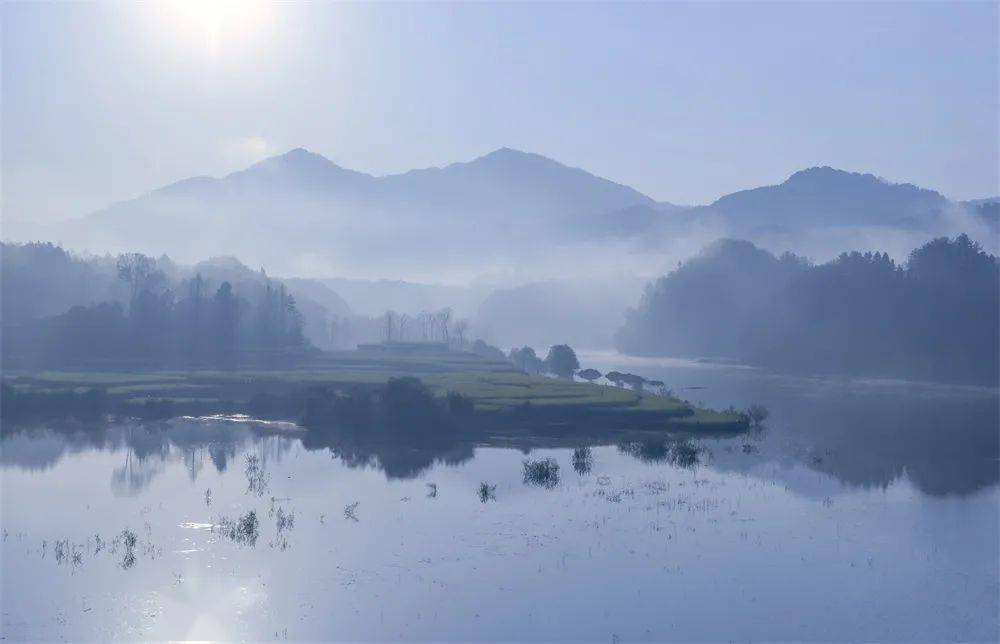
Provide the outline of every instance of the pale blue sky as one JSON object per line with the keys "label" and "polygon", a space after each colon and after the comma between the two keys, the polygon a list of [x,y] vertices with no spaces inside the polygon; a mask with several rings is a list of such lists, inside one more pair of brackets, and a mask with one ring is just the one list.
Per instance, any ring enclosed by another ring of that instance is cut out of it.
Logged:
{"label": "pale blue sky", "polygon": [[3,6],[3,215],[45,221],[81,214],[187,176],[232,172],[264,156],[303,146],[354,169],[381,174],[469,159],[504,145],[536,152],[637,188],[657,199],[698,204],[738,189],[779,182],[796,169],[829,164],[934,188],[955,199],[982,197],[999,192],[998,3],[930,4],[546,4],[270,5],[247,12],[234,4],[188,6],[31,4]]}

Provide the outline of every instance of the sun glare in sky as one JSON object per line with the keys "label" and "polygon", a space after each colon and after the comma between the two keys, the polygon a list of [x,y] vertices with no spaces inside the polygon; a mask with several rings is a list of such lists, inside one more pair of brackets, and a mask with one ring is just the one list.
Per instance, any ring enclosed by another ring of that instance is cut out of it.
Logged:
{"label": "sun glare in sky", "polygon": [[266,2],[223,0],[178,0],[176,1],[158,2],[153,5],[158,27],[174,38],[184,47],[195,53],[203,54],[211,58],[227,55],[257,44],[258,37],[263,34],[273,19],[274,5]]}

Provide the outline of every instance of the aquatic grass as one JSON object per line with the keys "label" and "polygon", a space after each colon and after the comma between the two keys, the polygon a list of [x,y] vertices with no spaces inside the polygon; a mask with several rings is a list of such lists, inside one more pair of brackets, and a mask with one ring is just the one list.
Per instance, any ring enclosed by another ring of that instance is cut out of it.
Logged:
{"label": "aquatic grass", "polygon": [[245,456],[245,475],[247,479],[248,485],[246,493],[252,493],[259,497],[264,495],[268,488],[269,477],[263,468],[260,458],[252,453]]}
{"label": "aquatic grass", "polygon": [[135,549],[138,541],[137,536],[134,532],[126,527],[116,539],[120,542],[124,548],[123,558],[121,563],[121,567],[126,570],[132,568],[136,562]]}
{"label": "aquatic grass", "polygon": [[56,540],[54,548],[54,554],[56,562],[59,564],[63,563],[67,559],[69,548],[69,544],[68,540]]}
{"label": "aquatic grass", "polygon": [[690,441],[684,440],[672,444],[669,453],[669,459],[671,463],[680,467],[688,468],[693,467],[699,463],[699,455],[702,449]]}
{"label": "aquatic grass", "polygon": [[591,447],[581,447],[574,450],[572,458],[572,463],[575,471],[582,476],[590,473],[593,465],[593,457]]}
{"label": "aquatic grass", "polygon": [[663,481],[650,481],[643,484],[649,494],[656,495],[663,494],[669,490],[669,485]]}
{"label": "aquatic grass", "polygon": [[283,508],[279,507],[275,515],[276,530],[279,535],[294,528],[295,522],[295,517],[294,513],[288,512],[286,513]]}
{"label": "aquatic grass", "polygon": [[531,485],[551,489],[557,486],[559,482],[559,465],[553,458],[544,458],[546,459],[530,460],[530,459],[522,461],[523,469],[523,483]]}
{"label": "aquatic grass", "polygon": [[478,488],[477,492],[481,503],[485,503],[489,501],[495,501],[496,499],[495,493],[496,489],[496,485],[491,485],[483,481]]}
{"label": "aquatic grass", "polygon": [[235,520],[225,517],[220,517],[217,521],[217,525],[213,527],[213,532],[217,528],[219,533],[230,540],[241,545],[255,546],[257,540],[259,536],[259,523],[255,510],[250,510]]}

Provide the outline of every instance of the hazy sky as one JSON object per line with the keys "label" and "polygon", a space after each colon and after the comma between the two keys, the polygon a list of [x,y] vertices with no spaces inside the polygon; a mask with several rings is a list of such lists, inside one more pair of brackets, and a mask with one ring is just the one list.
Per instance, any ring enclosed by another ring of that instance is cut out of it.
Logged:
{"label": "hazy sky", "polygon": [[1000,193],[998,186],[998,3],[706,4],[248,5],[202,4],[3,4],[2,167],[4,216],[45,220],[75,216],[187,176],[227,173],[269,155],[304,146],[346,167],[381,174],[466,160],[503,146],[538,152],[676,203],[701,203],[738,189],[779,182],[798,168],[826,164],[932,187],[956,199]]}

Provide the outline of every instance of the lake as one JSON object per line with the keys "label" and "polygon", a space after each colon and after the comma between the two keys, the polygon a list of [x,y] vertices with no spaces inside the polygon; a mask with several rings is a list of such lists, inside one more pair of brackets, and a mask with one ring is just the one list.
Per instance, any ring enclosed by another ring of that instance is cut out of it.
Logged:
{"label": "lake", "polygon": [[[315,440],[291,423],[263,423],[241,418],[181,418],[163,422],[122,421],[96,426],[5,427],[0,454],[0,521],[3,527],[0,635],[8,640],[173,639],[658,640],[997,640],[999,636],[998,390],[879,380],[791,377],[733,365],[585,353],[582,366],[629,371],[665,381],[679,397],[717,408],[763,404],[771,411],[762,430],[735,437],[616,436],[597,442],[558,436],[486,439],[476,444],[384,445]],[[558,479],[525,479],[523,461],[550,458],[558,465]]]}

